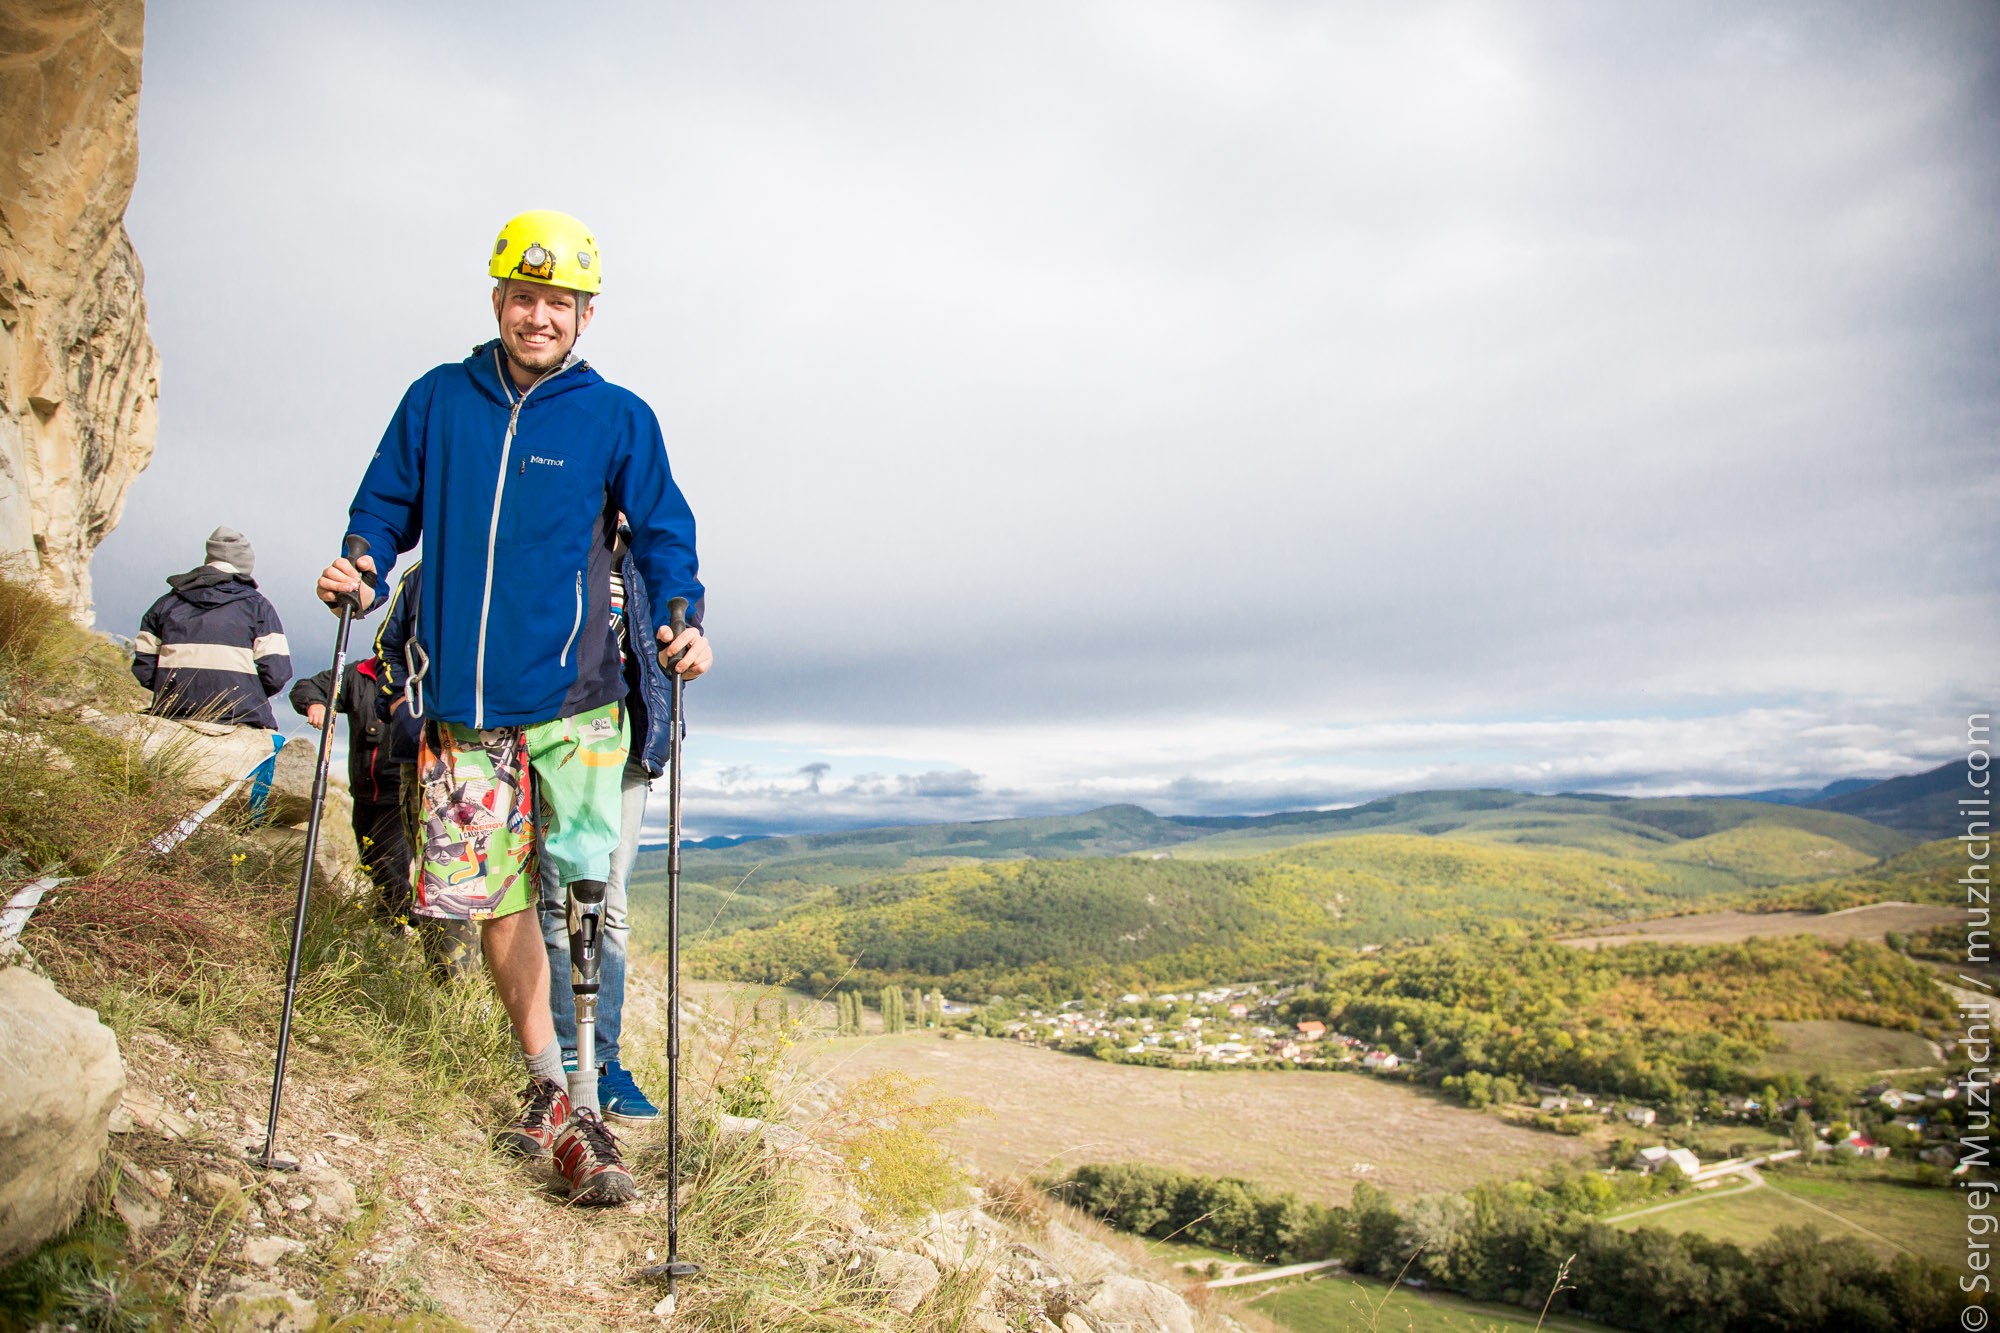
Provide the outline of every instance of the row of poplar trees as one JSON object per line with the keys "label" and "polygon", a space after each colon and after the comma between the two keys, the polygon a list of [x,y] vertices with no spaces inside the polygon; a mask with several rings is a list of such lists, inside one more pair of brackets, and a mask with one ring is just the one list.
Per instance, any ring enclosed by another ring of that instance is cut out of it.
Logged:
{"label": "row of poplar trees", "polygon": [[[941,991],[934,989],[927,995],[915,988],[888,987],[878,994],[877,1007],[882,1016],[885,1032],[900,1032],[911,1026],[938,1027],[943,1023],[945,1004]],[[841,991],[836,993],[836,1032],[840,1035],[860,1035],[865,1004],[861,992]]]}

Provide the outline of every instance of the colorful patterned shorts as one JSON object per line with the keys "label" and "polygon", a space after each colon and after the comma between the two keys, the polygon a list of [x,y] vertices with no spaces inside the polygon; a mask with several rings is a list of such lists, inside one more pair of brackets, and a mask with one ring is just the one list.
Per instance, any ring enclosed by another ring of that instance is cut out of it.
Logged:
{"label": "colorful patterned shorts", "polygon": [[419,848],[415,914],[463,921],[503,917],[532,906],[538,889],[537,855],[549,858],[564,885],[577,879],[607,879],[610,855],[620,840],[621,780],[628,740],[622,703],[612,703],[579,715],[532,726],[478,730],[455,723],[426,722],[420,742],[415,781],[405,786],[412,847]]}

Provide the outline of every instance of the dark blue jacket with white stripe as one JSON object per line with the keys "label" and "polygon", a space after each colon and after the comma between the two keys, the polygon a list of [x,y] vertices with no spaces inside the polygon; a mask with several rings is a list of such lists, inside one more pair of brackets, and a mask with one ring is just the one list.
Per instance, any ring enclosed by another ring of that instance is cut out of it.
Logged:
{"label": "dark blue jacket with white stripe", "polygon": [[276,608],[260,593],[250,577],[210,564],[167,579],[171,589],[143,615],[131,670],[141,686],[154,692],[153,713],[275,729],[275,719],[267,698],[282,688],[292,673],[288,646]]}
{"label": "dark blue jacket with white stripe", "polygon": [[581,713],[625,696],[609,609],[610,539],[621,511],[631,527],[632,555],[655,597],[686,596],[696,625],[703,605],[692,512],[673,480],[657,418],[643,401],[574,359],[523,394],[512,386],[496,339],[461,363],[438,367],[410,387],[378,448],[352,504],[348,532],[368,541],[379,575],[386,577],[397,556],[423,541],[421,646],[430,666],[424,690],[426,716],[482,728],[532,724]]}

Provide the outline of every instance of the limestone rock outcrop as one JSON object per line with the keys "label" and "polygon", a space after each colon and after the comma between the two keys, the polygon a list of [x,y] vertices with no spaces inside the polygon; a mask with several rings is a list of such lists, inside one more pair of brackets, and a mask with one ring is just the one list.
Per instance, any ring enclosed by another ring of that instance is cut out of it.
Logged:
{"label": "limestone rock outcrop", "polygon": [[0,557],[36,570],[45,587],[85,625],[92,621],[90,555],[121,518],[128,488],[151,459],[157,430],[158,356],[147,327],[141,267],[122,220],[135,182],[144,0],[0,0],[0,332]]}
{"label": "limestone rock outcrop", "polygon": [[66,1001],[47,979],[22,966],[0,968],[0,1031],[9,1035],[0,1046],[0,1084],[7,1088],[9,1111],[0,1121],[0,1266],[30,1251],[74,1221],[107,1146],[111,1116],[124,1094],[125,1077],[115,1037],[93,1012]]}

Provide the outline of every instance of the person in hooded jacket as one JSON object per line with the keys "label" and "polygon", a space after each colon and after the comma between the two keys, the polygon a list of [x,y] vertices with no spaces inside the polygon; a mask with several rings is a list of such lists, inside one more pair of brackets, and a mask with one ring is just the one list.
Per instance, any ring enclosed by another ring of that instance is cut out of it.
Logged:
{"label": "person in hooded jacket", "polygon": [[[411,858],[402,815],[402,768],[391,752],[390,699],[386,690],[388,671],[382,659],[371,657],[344,667],[340,689],[331,702],[335,711],[349,718],[348,772],[352,805],[352,825],[364,869],[379,890],[377,916],[391,926],[406,925],[411,905]],[[316,734],[322,728],[333,689],[330,668],[295,682],[288,696],[294,710],[305,716]]]}
{"label": "person in hooded jacket", "polygon": [[[405,849],[421,843],[424,836],[423,788],[415,778],[425,714],[423,688],[428,666],[419,631],[422,597],[422,561],[417,562],[404,573],[390,596],[375,642],[375,661],[379,664],[388,729],[382,759],[397,772],[402,798],[402,824]],[[466,977],[477,973],[482,959],[479,929],[474,921],[415,913],[413,921],[430,969],[441,980]]]}
{"label": "person in hooded jacket", "polygon": [[292,676],[288,643],[275,606],[259,592],[252,576],[255,552],[246,537],[230,527],[220,526],[206,539],[206,563],[167,579],[170,589],[146,611],[135,641],[131,671],[141,686],[153,692],[152,712],[156,715],[276,729],[275,717],[268,701]]}

